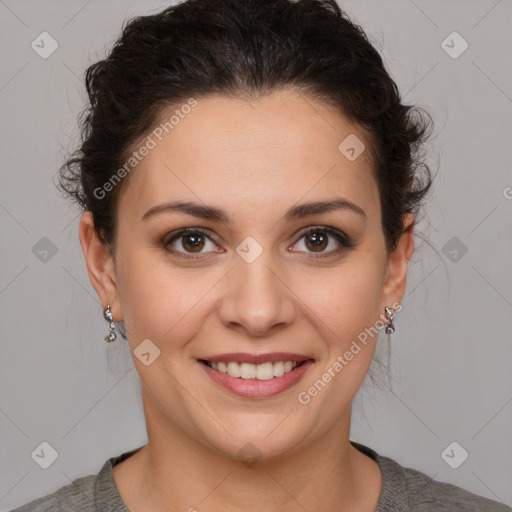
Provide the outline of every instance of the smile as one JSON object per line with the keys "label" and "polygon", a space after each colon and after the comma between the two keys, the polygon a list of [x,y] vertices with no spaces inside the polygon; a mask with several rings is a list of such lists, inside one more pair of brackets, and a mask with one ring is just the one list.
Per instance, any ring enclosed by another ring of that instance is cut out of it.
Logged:
{"label": "smile", "polygon": [[270,362],[266,362],[262,364],[240,363],[235,361],[225,362],[214,362],[206,361],[205,363],[213,369],[236,378],[248,379],[269,380],[275,377],[281,377],[285,374],[293,370],[299,363],[295,361],[278,361],[274,363]]}
{"label": "smile", "polygon": [[265,362],[261,364],[257,364],[233,361],[225,362],[219,361],[197,360],[203,369],[217,384],[239,396],[250,398],[268,398],[281,393],[296,384],[313,364],[312,358],[301,362],[293,361],[285,361]]}

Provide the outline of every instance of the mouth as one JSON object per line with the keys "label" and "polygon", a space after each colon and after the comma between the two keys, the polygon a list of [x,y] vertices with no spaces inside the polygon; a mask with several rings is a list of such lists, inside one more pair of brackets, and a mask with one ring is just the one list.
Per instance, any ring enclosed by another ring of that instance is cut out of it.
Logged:
{"label": "mouth", "polygon": [[275,378],[279,378],[301,366],[309,361],[313,362],[313,359],[307,359],[299,362],[290,360],[273,362],[267,361],[260,364],[256,364],[244,362],[232,361],[213,361],[200,359],[199,362],[218,372],[229,375],[230,377],[248,380],[253,379],[263,381]]}
{"label": "mouth", "polygon": [[254,356],[246,354],[228,354],[221,356],[215,356],[197,360],[201,367],[213,381],[236,395],[248,398],[268,398],[281,393],[298,383],[306,372],[314,363],[314,359],[304,356],[278,353],[265,356]]}

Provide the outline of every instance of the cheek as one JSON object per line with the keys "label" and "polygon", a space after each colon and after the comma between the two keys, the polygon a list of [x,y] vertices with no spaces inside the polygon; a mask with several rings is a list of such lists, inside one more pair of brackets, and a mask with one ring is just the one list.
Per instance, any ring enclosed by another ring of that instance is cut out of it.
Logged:
{"label": "cheek", "polygon": [[374,325],[380,314],[381,278],[379,269],[375,262],[368,260],[354,258],[352,261],[328,272],[318,273],[301,286],[301,291],[298,295],[304,298],[305,303],[322,321],[322,330],[325,334],[325,339],[332,340],[332,344],[343,345],[355,338],[368,327]]}
{"label": "cheek", "polygon": [[[162,258],[147,250],[138,251],[132,248],[125,251],[126,257],[122,259],[123,265],[119,270],[118,287],[126,328],[134,345],[144,339],[149,338],[162,348],[167,344],[166,351],[177,345],[168,342],[191,339],[198,325],[194,320],[201,312],[207,302],[207,293],[219,279],[216,272],[187,268],[180,269],[166,264]],[[196,273],[195,277],[190,274]]]}
{"label": "cheek", "polygon": [[[320,360],[315,372],[300,384],[297,394],[297,401],[303,409],[299,409],[312,417],[321,417],[323,421],[317,422],[313,430],[313,436],[320,436],[324,434],[324,429],[341,418],[349,406],[365,378],[370,367],[379,331],[375,326],[379,316],[380,292],[380,279],[379,268],[369,257],[366,263],[363,255],[340,267],[329,274],[316,279],[316,284],[306,303],[309,309],[308,318],[310,322],[314,322],[314,336],[320,338],[317,344],[319,350]],[[307,294],[305,288],[302,293]]]}

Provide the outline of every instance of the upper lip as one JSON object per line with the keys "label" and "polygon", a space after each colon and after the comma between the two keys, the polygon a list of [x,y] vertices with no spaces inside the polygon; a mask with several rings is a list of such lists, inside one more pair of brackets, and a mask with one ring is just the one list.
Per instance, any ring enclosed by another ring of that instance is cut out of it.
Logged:
{"label": "upper lip", "polygon": [[289,361],[300,363],[313,358],[307,355],[303,355],[295,353],[281,352],[276,352],[272,353],[262,354],[238,353],[229,353],[216,355],[206,356],[203,358],[198,359],[213,362],[234,362],[258,364],[262,364],[268,362],[274,363],[280,361],[284,362]]}

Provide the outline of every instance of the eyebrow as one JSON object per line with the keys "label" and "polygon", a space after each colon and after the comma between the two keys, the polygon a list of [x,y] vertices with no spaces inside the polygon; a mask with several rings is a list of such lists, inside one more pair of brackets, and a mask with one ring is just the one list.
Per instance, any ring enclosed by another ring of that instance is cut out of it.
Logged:
{"label": "eyebrow", "polygon": [[[154,206],[145,212],[140,220],[145,220],[156,215],[168,212],[183,213],[207,220],[221,222],[227,224],[231,224],[231,219],[225,211],[216,207],[188,201],[187,202],[175,201]],[[328,201],[321,201],[304,203],[291,208],[285,213],[284,218],[287,221],[298,220],[309,216],[322,214],[337,210],[345,210],[354,212],[366,219],[366,215],[363,209],[356,204],[344,198],[338,198]]]}

